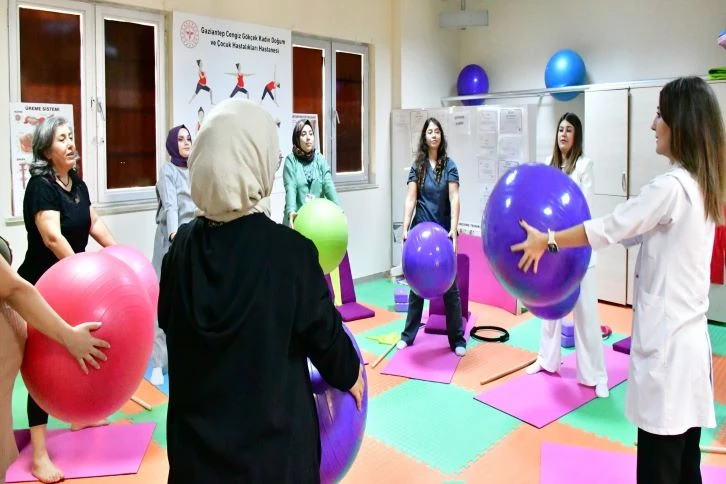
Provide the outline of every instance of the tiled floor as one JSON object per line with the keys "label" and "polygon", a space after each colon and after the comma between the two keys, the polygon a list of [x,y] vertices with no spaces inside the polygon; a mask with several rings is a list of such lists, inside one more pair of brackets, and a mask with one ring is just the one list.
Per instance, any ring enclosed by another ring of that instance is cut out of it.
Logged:
{"label": "tiled floor", "polygon": [[[623,413],[626,383],[616,386],[608,399],[592,401],[540,430],[474,400],[473,396],[482,391],[481,380],[531,359],[538,346],[540,324],[530,313],[516,316],[498,309],[471,302],[470,310],[477,315],[477,324],[502,326],[510,330],[510,340],[505,343],[485,343],[471,341],[466,355],[459,365],[450,385],[431,383],[380,374],[383,364],[374,369],[368,366],[369,390],[369,411],[365,436],[356,460],[343,480],[344,483],[446,482],[539,483],[540,446],[543,441],[608,450],[634,453],[635,428],[625,419]],[[167,400],[163,393],[144,380],[137,395],[153,405],[153,410],[149,412],[130,402],[114,416],[114,421],[154,421],[159,424],[137,475],[78,480],[73,482],[99,482],[103,484],[166,482],[165,421]],[[405,314],[393,312],[393,284],[385,278],[357,285],[357,300],[375,309],[376,317],[348,324],[369,364],[389,347],[369,337],[401,332]],[[726,446],[726,326],[710,325],[709,330],[713,341],[718,429],[703,432],[702,445]],[[612,328],[613,334],[605,344],[611,344],[630,332],[631,309],[600,304],[601,321]],[[25,390],[19,380],[14,398],[15,429],[25,427]],[[704,463],[726,467],[726,455],[704,454]],[[489,385],[498,385],[523,373],[519,371]]]}

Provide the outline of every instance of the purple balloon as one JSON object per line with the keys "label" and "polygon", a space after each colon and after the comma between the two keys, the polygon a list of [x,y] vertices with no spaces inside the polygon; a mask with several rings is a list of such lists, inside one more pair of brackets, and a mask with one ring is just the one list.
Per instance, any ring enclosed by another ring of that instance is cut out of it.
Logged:
{"label": "purple balloon", "polygon": [[[308,359],[308,366],[310,374],[320,429],[322,455],[320,467],[321,482],[324,484],[337,482],[345,476],[356,457],[363,438],[367,416],[368,396],[368,389],[367,376],[364,365],[363,372],[363,378],[365,385],[361,410],[357,409],[354,398],[347,392],[342,392],[330,386],[322,377],[312,363]],[[355,339],[344,323],[343,329],[351,340],[362,364],[364,360]]]}
{"label": "purple balloon", "polygon": [[453,244],[445,230],[438,224],[431,222],[423,222],[418,224],[409,232],[407,240],[403,243],[402,268],[406,281],[414,292],[424,299],[432,299],[443,295],[452,285],[456,276],[456,255],[453,248]]}
{"label": "purple balloon", "polygon": [[[457,81],[457,92],[459,96],[481,94],[486,94],[489,89],[489,80],[486,72],[481,66],[474,64],[469,64],[460,71]],[[482,98],[477,100],[466,100],[461,102],[466,106],[476,105],[480,105],[485,102]]]}
{"label": "purple balloon", "polygon": [[540,231],[561,230],[577,225],[591,218],[586,199],[577,184],[557,168],[538,163],[528,163],[510,169],[497,182],[486,205],[482,221],[482,238],[483,248],[495,275],[506,290],[519,299],[540,307],[552,305],[561,301],[578,287],[588,267],[592,251],[589,246],[574,248],[561,248],[558,253],[545,252],[539,262],[538,273],[534,274],[532,267],[526,274],[516,266],[523,252],[511,252],[510,247],[526,239],[526,232],[518,222],[523,220]]}
{"label": "purple balloon", "polygon": [[580,290],[578,285],[574,292],[561,301],[551,305],[545,306],[536,306],[524,303],[525,305],[531,313],[540,318],[548,320],[554,320],[563,318],[572,311],[576,304],[579,297]]}

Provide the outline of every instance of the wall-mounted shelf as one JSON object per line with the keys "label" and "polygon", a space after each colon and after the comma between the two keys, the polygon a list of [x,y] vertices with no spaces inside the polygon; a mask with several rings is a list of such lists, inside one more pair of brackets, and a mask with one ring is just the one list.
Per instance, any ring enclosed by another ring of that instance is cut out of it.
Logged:
{"label": "wall-mounted shelf", "polygon": [[[603,83],[589,84],[557,88],[541,88],[522,90],[506,91],[475,95],[442,97],[441,102],[442,106],[446,107],[454,103],[467,100],[492,99],[507,99],[529,97],[542,97],[556,93],[579,92],[599,90],[626,89],[632,87],[641,87],[660,86],[676,78],[672,78],[656,79],[609,83]],[[717,82],[726,82],[722,81],[710,80],[708,75],[699,75],[705,80],[712,83]]]}

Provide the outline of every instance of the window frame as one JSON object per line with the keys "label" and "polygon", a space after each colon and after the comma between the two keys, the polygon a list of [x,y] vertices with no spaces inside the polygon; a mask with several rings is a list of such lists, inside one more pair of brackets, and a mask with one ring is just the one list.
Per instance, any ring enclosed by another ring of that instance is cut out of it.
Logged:
{"label": "window frame", "polygon": [[[325,136],[327,153],[322,153],[330,164],[335,184],[341,187],[367,185],[371,183],[369,131],[370,121],[369,94],[370,79],[369,77],[370,69],[369,46],[365,44],[335,39],[317,37],[293,32],[292,39],[293,48],[297,46],[322,50],[324,55],[323,86],[323,114],[324,119],[320,121],[321,126],[321,136]],[[337,138],[333,122],[337,119],[336,100],[336,52],[345,52],[362,55],[362,71],[361,149],[362,170],[360,172],[344,173],[337,173]]]}
{"label": "window frame", "polygon": [[[128,22],[155,27],[155,95],[156,157],[155,172],[157,177],[166,155],[165,141],[166,133],[165,65],[162,61],[166,52],[165,45],[165,20],[163,15],[154,13],[118,8],[100,4],[96,6],[95,26],[96,76],[96,106],[106,108],[105,90],[106,86],[105,67],[105,33],[104,20]],[[99,203],[110,203],[144,201],[156,198],[155,186],[108,189],[107,184],[107,152],[105,148],[106,125],[104,115],[99,111],[96,116],[97,126],[97,135],[104,144],[98,143],[96,154],[98,194]]]}
{"label": "window frame", "polygon": [[155,135],[156,149],[155,171],[157,178],[161,164],[165,161],[166,105],[166,65],[164,61],[166,53],[166,21],[163,14],[127,8],[114,7],[97,3],[87,3],[74,0],[9,0],[9,20],[10,102],[20,102],[21,73],[20,68],[20,47],[19,9],[24,8],[79,15],[81,19],[81,107],[82,117],[79,128],[78,120],[74,120],[74,128],[82,130],[83,176],[93,203],[98,203],[103,206],[144,203],[156,201],[155,186],[108,189],[105,142],[105,55],[104,20],[126,21],[155,27],[156,90],[156,131]]}

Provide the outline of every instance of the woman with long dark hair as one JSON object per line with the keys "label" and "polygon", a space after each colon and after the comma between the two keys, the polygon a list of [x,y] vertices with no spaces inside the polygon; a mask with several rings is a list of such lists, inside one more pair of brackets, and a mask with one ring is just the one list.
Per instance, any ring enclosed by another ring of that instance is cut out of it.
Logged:
{"label": "woman with long dark hair", "polygon": [[726,138],[721,110],[712,88],[700,77],[687,77],[668,82],[660,92],[659,103],[651,128],[655,134],[655,152],[670,159],[671,170],[654,178],[637,196],[618,206],[612,213],[561,231],[543,233],[521,221],[527,239],[510,249],[524,252],[518,265],[522,270],[537,269],[539,260],[546,249],[555,254],[560,248],[592,245],[595,250],[617,243],[640,246],[635,272],[632,336],[625,415],[638,429],[637,483],[700,483],[700,429],[716,427],[714,400],[712,356],[706,313],[709,304],[710,262],[716,224],[723,221],[726,190]]}
{"label": "woman with long dark hair", "polygon": [[[402,237],[405,243],[408,236],[409,229],[422,222],[435,222],[447,231],[456,251],[460,210],[458,169],[454,161],[448,157],[446,139],[440,122],[434,118],[429,118],[424,123],[420,136],[417,156],[410,170],[407,183],[408,189],[404,207],[404,221]],[[446,316],[447,335],[450,347],[458,356],[465,356],[466,350],[462,318],[461,300],[456,279],[443,296]],[[413,344],[420,325],[423,309],[423,298],[410,290],[406,325],[396,348],[401,350]]]}

